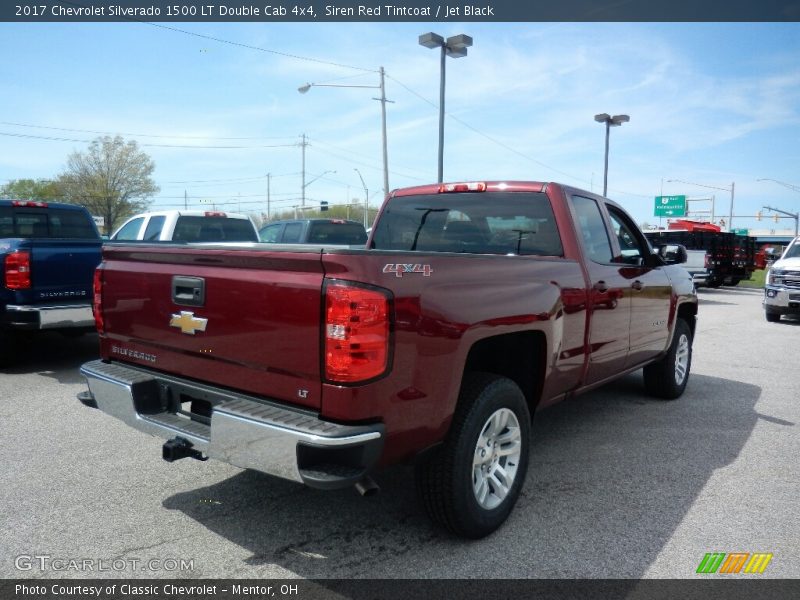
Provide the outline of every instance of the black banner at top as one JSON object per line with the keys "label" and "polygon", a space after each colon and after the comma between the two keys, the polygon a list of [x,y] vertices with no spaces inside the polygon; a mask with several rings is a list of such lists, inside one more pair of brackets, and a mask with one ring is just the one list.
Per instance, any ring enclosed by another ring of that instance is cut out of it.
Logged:
{"label": "black banner at top", "polygon": [[472,1],[448,0],[441,2],[432,0],[99,0],[8,0],[0,3],[0,21],[13,22],[114,22],[137,21],[166,22],[410,22],[438,21],[443,22],[559,22],[563,21],[586,22],[701,22],[800,21],[800,0],[476,0]]}

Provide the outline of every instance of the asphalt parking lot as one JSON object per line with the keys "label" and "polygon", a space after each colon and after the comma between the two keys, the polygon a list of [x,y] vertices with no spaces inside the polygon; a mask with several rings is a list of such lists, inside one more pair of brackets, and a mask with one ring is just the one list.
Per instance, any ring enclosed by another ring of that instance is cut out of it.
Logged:
{"label": "asphalt parking lot", "polygon": [[[44,334],[16,366],[0,371],[0,578],[87,577],[150,577],[349,578],[353,577],[520,578],[691,578],[706,552],[767,552],[775,555],[763,574],[746,577],[800,578],[800,490],[798,462],[800,443],[800,321],[765,322],[759,289],[722,288],[700,291],[701,306],[691,377],[685,396],[670,403],[645,397],[639,373],[576,400],[558,405],[537,415],[529,474],[521,499],[506,525],[489,538],[472,543],[456,539],[433,527],[416,501],[411,468],[394,468],[375,477],[384,491],[375,497],[362,498],[353,490],[323,492],[212,461],[161,461],[161,442],[81,404],[74,397],[85,387],[77,367],[96,356],[96,337],[71,340]],[[41,569],[39,563],[18,558],[35,555],[67,560],[126,561],[122,570],[88,571]],[[180,560],[192,561],[189,571],[175,567]]]}

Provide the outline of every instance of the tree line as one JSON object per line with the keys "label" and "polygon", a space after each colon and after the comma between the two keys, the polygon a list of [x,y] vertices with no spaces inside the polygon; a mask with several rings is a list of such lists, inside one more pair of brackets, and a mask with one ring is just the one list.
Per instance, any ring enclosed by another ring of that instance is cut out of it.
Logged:
{"label": "tree line", "polygon": [[85,151],[74,151],[68,156],[65,170],[51,179],[13,179],[0,188],[0,196],[14,199],[42,201],[58,201],[85,206],[92,215],[103,217],[107,232],[111,232],[128,217],[147,210],[150,204],[149,198],[160,191],[152,177],[156,165],[145,152],[141,151],[135,141],[126,141],[120,136],[102,136],[93,140]]}

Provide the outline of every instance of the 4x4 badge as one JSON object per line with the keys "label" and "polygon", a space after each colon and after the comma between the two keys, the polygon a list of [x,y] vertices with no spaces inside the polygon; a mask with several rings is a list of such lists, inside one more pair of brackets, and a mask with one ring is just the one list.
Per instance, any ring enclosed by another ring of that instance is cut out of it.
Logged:
{"label": "4x4 badge", "polygon": [[170,322],[170,326],[180,328],[181,332],[187,334],[194,335],[196,331],[205,331],[207,325],[208,319],[195,317],[193,312],[185,311],[181,311],[180,314],[172,314]]}

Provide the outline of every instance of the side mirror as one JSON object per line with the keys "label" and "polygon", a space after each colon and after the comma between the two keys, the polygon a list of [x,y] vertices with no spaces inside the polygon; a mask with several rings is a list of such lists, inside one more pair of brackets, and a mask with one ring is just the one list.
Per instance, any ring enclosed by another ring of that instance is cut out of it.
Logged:
{"label": "side mirror", "polygon": [[677,244],[666,244],[658,247],[657,252],[665,264],[682,264],[686,262],[688,257],[687,250],[683,245]]}

